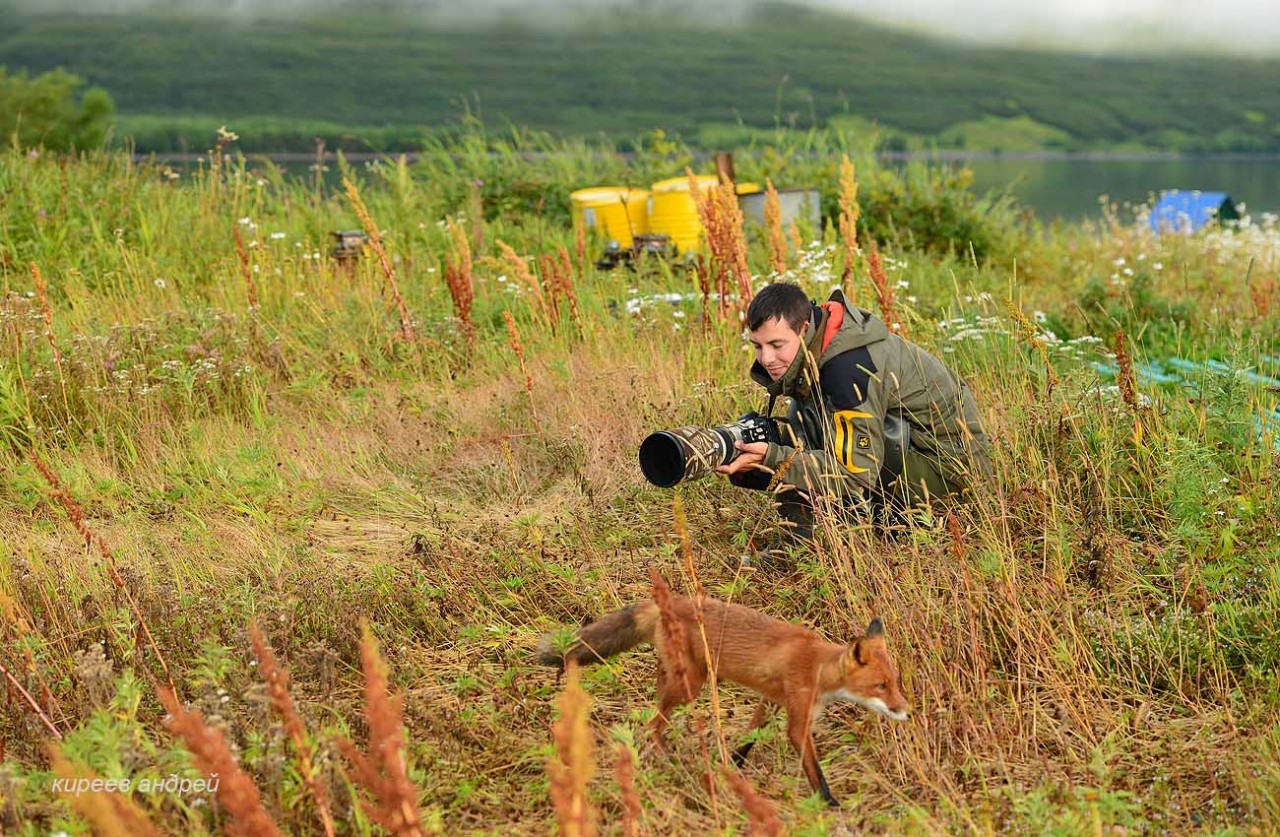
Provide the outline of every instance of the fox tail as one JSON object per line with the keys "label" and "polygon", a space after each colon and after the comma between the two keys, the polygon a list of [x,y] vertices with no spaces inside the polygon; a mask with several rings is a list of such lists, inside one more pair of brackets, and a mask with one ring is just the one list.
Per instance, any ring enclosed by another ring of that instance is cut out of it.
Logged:
{"label": "fox tail", "polygon": [[585,626],[579,631],[577,639],[567,650],[559,651],[553,647],[550,635],[544,636],[539,644],[537,659],[540,664],[561,668],[570,661],[583,665],[595,664],[646,642],[651,642],[660,616],[656,605],[652,600],[636,603],[605,615]]}

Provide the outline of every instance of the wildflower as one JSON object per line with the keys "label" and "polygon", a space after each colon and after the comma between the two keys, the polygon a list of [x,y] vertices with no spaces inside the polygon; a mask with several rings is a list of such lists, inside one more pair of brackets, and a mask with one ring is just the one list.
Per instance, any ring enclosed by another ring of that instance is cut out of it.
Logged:
{"label": "wildflower", "polygon": [[162,278],[156,278],[154,281],[155,286],[160,289],[164,289],[166,286],[166,281]]}

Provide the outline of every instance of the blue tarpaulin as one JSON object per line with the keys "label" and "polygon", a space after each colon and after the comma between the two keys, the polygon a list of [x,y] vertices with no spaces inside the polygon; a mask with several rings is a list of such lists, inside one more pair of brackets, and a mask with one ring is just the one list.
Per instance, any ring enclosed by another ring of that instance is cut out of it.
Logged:
{"label": "blue tarpaulin", "polygon": [[1162,192],[1150,215],[1150,226],[1156,233],[1173,232],[1187,233],[1197,231],[1207,223],[1216,220],[1238,220],[1239,216],[1234,203],[1226,193],[1170,190]]}

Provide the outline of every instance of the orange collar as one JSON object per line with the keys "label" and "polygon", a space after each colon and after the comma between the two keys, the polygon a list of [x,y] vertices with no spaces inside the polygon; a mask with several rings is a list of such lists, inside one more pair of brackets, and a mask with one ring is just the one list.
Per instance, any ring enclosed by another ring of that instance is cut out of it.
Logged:
{"label": "orange collar", "polygon": [[825,327],[818,356],[821,357],[825,352],[842,324],[845,311],[845,306],[839,302],[830,301],[820,304],[822,308],[828,312],[828,317]]}

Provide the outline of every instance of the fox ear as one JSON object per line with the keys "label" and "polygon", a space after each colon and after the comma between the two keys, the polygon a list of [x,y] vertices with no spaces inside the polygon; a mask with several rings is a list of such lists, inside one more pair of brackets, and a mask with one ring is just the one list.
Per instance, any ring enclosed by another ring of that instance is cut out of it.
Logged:
{"label": "fox ear", "polygon": [[859,638],[850,646],[846,657],[858,666],[866,666],[870,661],[870,650],[869,645],[864,638]]}
{"label": "fox ear", "polygon": [[867,628],[866,635],[868,637],[875,637],[882,636],[884,632],[881,617],[874,617]]}

